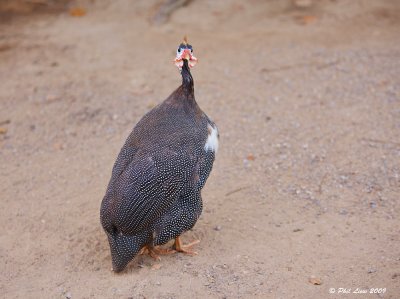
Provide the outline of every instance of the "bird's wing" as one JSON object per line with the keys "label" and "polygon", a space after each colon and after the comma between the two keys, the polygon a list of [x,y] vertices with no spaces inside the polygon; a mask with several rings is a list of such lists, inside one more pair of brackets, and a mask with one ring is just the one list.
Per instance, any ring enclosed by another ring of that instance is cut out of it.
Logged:
{"label": "bird's wing", "polygon": [[111,177],[110,182],[111,183],[116,180],[134,158],[135,154],[137,153],[137,149],[136,147],[124,145],[119,154],[114,164]]}
{"label": "bird's wing", "polygon": [[203,188],[208,177],[212,169],[214,160],[215,160],[215,153],[211,151],[204,151],[201,157],[198,161],[198,167],[199,179],[197,183],[197,188],[199,188],[199,190]]}
{"label": "bird's wing", "polygon": [[152,153],[137,151],[131,161],[119,175],[114,185],[113,196],[118,206],[115,210],[119,213],[114,219],[119,223],[115,224],[122,229],[126,233],[133,234],[149,226],[168,209],[179,196],[190,176],[191,169],[193,169],[195,163],[190,157],[184,153],[177,153],[170,150],[164,149],[160,151]]}

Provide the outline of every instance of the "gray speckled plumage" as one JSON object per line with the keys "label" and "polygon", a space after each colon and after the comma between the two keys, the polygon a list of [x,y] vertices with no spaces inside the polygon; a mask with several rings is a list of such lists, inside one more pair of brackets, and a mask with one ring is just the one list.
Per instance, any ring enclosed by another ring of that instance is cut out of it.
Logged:
{"label": "gray speckled plumage", "polygon": [[205,147],[212,127],[216,132],[216,126],[199,107],[195,101],[193,83],[187,60],[185,60],[182,70],[182,85],[178,88],[162,103],[147,113],[136,125],[123,146],[114,165],[111,178],[104,198],[101,205],[100,217],[102,225],[108,237],[111,251],[112,261],[114,271],[119,272],[134,258],[141,248],[147,245],[153,246],[165,244],[170,240],[177,237],[194,226],[202,211],[201,191],[211,171],[215,156],[215,150]]}

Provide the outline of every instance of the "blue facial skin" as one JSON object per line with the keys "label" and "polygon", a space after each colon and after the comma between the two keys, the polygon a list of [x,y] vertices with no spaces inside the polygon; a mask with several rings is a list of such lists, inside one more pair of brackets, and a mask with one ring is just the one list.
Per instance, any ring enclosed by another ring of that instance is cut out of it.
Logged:
{"label": "blue facial skin", "polygon": [[185,49],[190,49],[192,53],[193,51],[193,49],[191,45],[187,44],[186,45],[182,43],[182,44],[179,45],[178,49],[178,53],[180,53]]}

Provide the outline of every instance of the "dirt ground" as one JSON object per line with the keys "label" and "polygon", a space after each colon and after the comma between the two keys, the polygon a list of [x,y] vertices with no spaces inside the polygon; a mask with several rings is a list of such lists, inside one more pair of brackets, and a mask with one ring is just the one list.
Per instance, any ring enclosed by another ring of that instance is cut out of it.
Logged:
{"label": "dirt ground", "polygon": [[[0,22],[0,298],[363,298],[400,298],[400,2],[367,0],[314,1],[311,6],[299,7],[288,1],[196,0],[174,12],[165,25],[151,25],[149,21],[157,8],[157,1],[80,1],[69,4],[83,10],[38,13],[8,17]],[[203,110],[217,123],[220,133],[220,147],[213,171],[203,191],[204,211],[193,230],[184,235],[184,240],[202,239],[195,257],[178,254],[163,257],[160,262],[140,255],[120,274],[112,273],[108,242],[99,222],[99,208],[118,152],[134,125],[146,111],[166,98],[180,83],[180,76],[172,60],[184,34],[188,36],[199,62],[193,70],[196,98]],[[368,294],[352,293],[358,288]],[[350,294],[337,293],[344,287]]]}

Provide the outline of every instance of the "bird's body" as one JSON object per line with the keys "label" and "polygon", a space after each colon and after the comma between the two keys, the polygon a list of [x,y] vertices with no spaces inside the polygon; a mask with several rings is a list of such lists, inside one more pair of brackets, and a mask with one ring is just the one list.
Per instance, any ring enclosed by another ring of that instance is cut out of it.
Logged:
{"label": "bird's body", "polygon": [[211,171],[218,144],[218,132],[215,125],[200,108],[194,98],[193,82],[187,59],[182,65],[182,85],[177,89],[162,103],[146,114],[136,125],[123,146],[114,165],[111,178],[101,206],[101,222],[110,243],[113,267],[116,272],[121,271],[143,247],[152,247],[166,243],[170,240],[178,237],[184,232],[192,228],[201,214],[202,206],[201,191]]}

